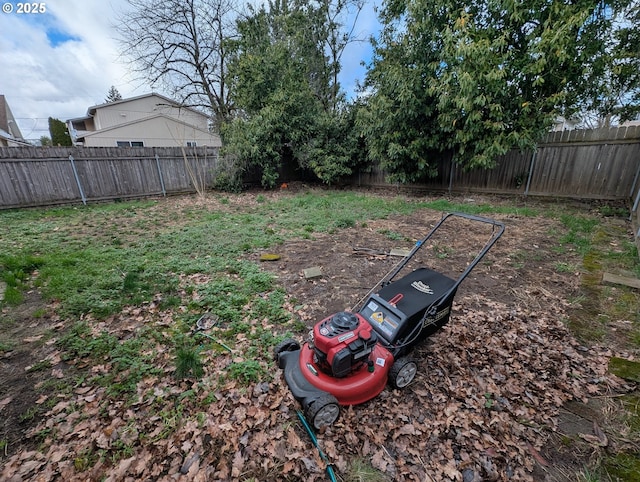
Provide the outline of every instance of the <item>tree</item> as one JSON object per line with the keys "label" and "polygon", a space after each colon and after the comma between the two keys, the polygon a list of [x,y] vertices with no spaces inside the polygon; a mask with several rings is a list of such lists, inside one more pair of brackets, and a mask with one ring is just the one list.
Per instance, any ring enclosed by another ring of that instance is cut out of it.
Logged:
{"label": "tree", "polygon": [[130,59],[136,71],[153,85],[161,85],[186,106],[205,108],[213,114],[216,130],[231,118],[234,108],[228,97],[229,92],[227,83],[228,41],[235,36],[235,19],[237,14],[234,0],[126,0],[131,8],[121,15],[117,28],[124,51],[124,55]]}
{"label": "tree", "polygon": [[109,90],[106,98],[105,99],[105,103],[110,103],[122,100],[122,96],[119,92],[116,87],[112,85]]}
{"label": "tree", "polygon": [[48,119],[49,130],[51,138],[51,145],[56,146],[72,146],[72,141],[67,129],[66,124],[60,120],[50,117]]}
{"label": "tree", "polygon": [[52,144],[52,141],[50,137],[42,135],[39,140],[40,141],[40,145],[44,147],[53,145]]}
{"label": "tree", "polygon": [[640,111],[640,46],[640,31],[637,27],[640,23],[640,2],[635,0],[600,4],[584,27],[581,36],[579,55],[584,67],[581,74],[571,86],[571,94],[575,100],[567,114],[580,117],[585,125],[608,127],[614,119],[620,121],[634,119]]}
{"label": "tree", "polygon": [[[233,155],[247,168],[258,168],[262,174],[262,182],[265,187],[273,187],[282,166],[311,170],[322,182],[333,183],[342,175],[350,174],[354,156],[347,146],[357,146],[353,139],[345,139],[353,133],[352,123],[336,78],[340,68],[339,59],[350,34],[338,34],[342,25],[338,23],[340,8],[348,3],[332,4],[328,1],[310,2],[299,0],[276,0],[258,9],[249,6],[249,14],[238,22],[238,38],[233,44],[233,58],[229,66],[232,101],[241,115],[223,130],[226,152]],[[327,26],[327,14],[333,21]],[[327,51],[333,52],[329,57]]]}
{"label": "tree", "polygon": [[465,167],[493,167],[496,158],[513,148],[532,149],[559,113],[570,113],[577,101],[576,88],[582,82],[589,60],[585,48],[597,46],[596,34],[603,36],[606,24],[598,23],[601,3],[594,0],[578,0],[574,2],[472,0],[387,0],[381,13],[383,31],[374,45],[374,58],[365,83],[369,93],[368,107],[360,116],[357,123],[368,141],[370,157],[381,162],[394,180],[403,182],[416,181],[435,174],[436,160],[446,152],[453,153],[455,162]]}

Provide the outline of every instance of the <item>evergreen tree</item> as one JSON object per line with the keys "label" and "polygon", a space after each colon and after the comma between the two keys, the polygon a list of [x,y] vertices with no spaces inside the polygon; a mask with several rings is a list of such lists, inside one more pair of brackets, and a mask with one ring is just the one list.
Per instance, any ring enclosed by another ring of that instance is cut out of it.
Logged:
{"label": "evergreen tree", "polygon": [[105,99],[105,103],[110,103],[122,100],[122,96],[119,92],[116,87],[112,85],[109,90],[106,98]]}
{"label": "evergreen tree", "polygon": [[243,166],[260,169],[264,187],[273,187],[277,181],[280,169],[286,165],[292,170],[301,168],[313,172],[322,182],[331,183],[352,172],[357,142],[353,138],[353,118],[344,102],[344,96],[336,80],[340,67],[339,59],[350,36],[341,33],[340,15],[352,2],[276,0],[259,9],[249,8],[250,14],[238,22],[238,39],[232,43],[233,55],[229,65],[231,99],[241,115],[223,129],[226,152],[235,156]]}
{"label": "evergreen tree", "polygon": [[[384,29],[374,45],[375,55],[367,77],[369,96],[368,108],[362,111],[357,123],[368,142],[370,158],[380,161],[394,181],[407,182],[418,181],[435,173],[436,161],[444,154],[453,154],[455,162],[465,167],[492,167],[497,157],[514,148],[525,149],[533,148],[558,115],[575,112],[580,102],[586,105],[585,94],[591,99],[600,99],[616,83],[594,73],[607,71],[629,73],[618,84],[628,91],[639,88],[636,63],[621,61],[622,66],[614,70],[606,55],[599,55],[611,35],[612,21],[606,19],[614,15],[622,25],[629,25],[619,19],[636,0],[578,0],[570,2],[552,2],[541,0],[386,0],[380,16]],[[629,49],[630,40],[637,37],[633,29],[620,29],[620,50],[610,45],[610,52],[617,51],[628,59],[638,58],[638,49]],[[605,104],[599,101],[590,108],[597,109]]]}
{"label": "evergreen tree", "polygon": [[49,116],[48,120],[50,136],[51,136],[51,145],[56,146],[72,146],[72,141],[70,136],[67,130],[66,124],[58,119],[53,118]]}

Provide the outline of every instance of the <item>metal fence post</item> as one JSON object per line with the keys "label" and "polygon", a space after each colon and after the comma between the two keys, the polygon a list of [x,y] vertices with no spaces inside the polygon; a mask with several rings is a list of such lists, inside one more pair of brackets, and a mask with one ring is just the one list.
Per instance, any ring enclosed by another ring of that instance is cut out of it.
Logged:
{"label": "metal fence post", "polygon": [[83,204],[83,205],[87,205],[87,200],[84,193],[78,173],[75,164],[74,159],[72,155],[69,155],[69,158],[74,175],[80,194]]}
{"label": "metal fence post", "polygon": [[632,212],[636,212],[640,203],[640,190],[639,188],[632,210]]}
{"label": "metal fence post", "polygon": [[531,160],[530,165],[527,182],[525,190],[524,196],[527,197],[529,192],[532,176],[534,168],[537,155],[537,150],[534,150]]}
{"label": "metal fence post", "polygon": [[155,155],[157,169],[158,171],[163,196],[166,197],[166,193],[164,181],[160,165],[159,158],[158,154]]}

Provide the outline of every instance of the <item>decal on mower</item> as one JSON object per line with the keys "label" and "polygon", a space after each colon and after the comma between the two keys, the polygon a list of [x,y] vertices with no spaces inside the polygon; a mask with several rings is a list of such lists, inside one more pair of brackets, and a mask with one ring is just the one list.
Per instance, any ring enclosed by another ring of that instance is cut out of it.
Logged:
{"label": "decal on mower", "polygon": [[411,283],[411,286],[415,289],[426,294],[433,295],[434,291],[430,288],[430,286],[425,284],[421,281],[415,281]]}
{"label": "decal on mower", "polygon": [[434,324],[440,320],[448,315],[450,311],[450,307],[446,307],[446,308],[437,313],[434,317],[425,319],[424,324],[423,322],[423,327],[425,327],[429,325]]}
{"label": "decal on mower", "polygon": [[371,319],[379,324],[382,324],[384,321],[384,314],[381,312],[375,312],[371,314]]}
{"label": "decal on mower", "polygon": [[383,367],[385,366],[385,359],[383,358],[377,358],[376,361],[376,365]]}
{"label": "decal on mower", "polygon": [[338,338],[339,342],[343,342],[355,336],[354,332],[350,332],[348,333],[343,335]]}

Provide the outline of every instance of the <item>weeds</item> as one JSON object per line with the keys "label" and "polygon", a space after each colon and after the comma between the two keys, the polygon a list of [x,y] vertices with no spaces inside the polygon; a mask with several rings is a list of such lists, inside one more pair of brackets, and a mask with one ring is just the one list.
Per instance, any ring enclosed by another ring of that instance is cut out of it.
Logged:
{"label": "weeds", "polygon": [[185,346],[177,349],[176,352],[176,361],[175,378],[182,379],[192,377],[198,379],[202,377],[204,373],[204,369],[198,350],[194,347],[189,347]]}
{"label": "weeds", "polygon": [[233,380],[237,380],[245,384],[256,382],[264,378],[266,371],[262,365],[257,360],[247,360],[245,361],[235,362],[230,365],[228,369],[228,377]]}

